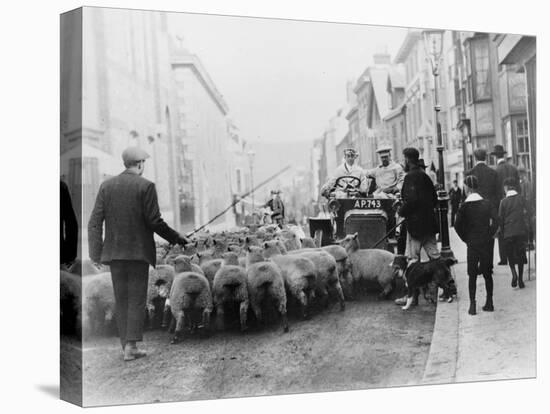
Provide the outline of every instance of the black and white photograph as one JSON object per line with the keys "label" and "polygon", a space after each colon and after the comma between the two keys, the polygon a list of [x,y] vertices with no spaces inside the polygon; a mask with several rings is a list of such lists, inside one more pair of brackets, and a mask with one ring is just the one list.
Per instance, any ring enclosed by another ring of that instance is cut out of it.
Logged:
{"label": "black and white photograph", "polygon": [[536,377],[537,198],[536,93],[537,38],[533,35],[263,18],[94,7],[82,7],[60,15],[60,120],[61,256],[60,260],[61,398],[78,405],[93,406],[167,402],[532,378]]}

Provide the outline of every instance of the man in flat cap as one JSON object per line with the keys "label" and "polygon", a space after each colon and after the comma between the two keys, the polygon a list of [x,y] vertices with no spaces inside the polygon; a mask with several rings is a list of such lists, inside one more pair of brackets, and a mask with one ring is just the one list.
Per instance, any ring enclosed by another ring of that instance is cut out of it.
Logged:
{"label": "man in flat cap", "polygon": [[[144,351],[138,349],[136,343],[143,340],[144,311],[146,306],[149,265],[156,266],[156,250],[153,234],[155,233],[173,244],[185,244],[188,240],[166,224],[161,216],[155,184],[142,177],[146,159],[150,157],[145,151],[137,147],[129,147],[122,152],[122,159],[126,169],[120,174],[103,182],[100,187],[88,225],[89,256],[95,265],[99,267],[100,263],[109,265],[111,273],[116,304],[115,308],[118,331],[124,354],[124,361],[130,361],[146,355]],[[105,236],[103,239],[103,226],[105,222]]]}
{"label": "man in flat cap", "polygon": [[271,199],[263,206],[268,208],[272,211],[271,216],[272,222],[275,223],[282,229],[284,221],[285,213],[284,205],[280,197],[281,190],[271,190]]}
{"label": "man in flat cap", "polygon": [[336,182],[339,177],[350,176],[358,178],[360,182],[359,188],[352,192],[360,193],[358,192],[366,193],[368,188],[367,185],[367,180],[362,168],[354,163],[359,154],[352,148],[344,149],[344,159],[342,164],[338,166],[331,178],[325,183],[321,189],[321,194],[328,198]]}
{"label": "man in flat cap", "polygon": [[[513,179],[518,187],[519,189],[519,174],[517,168],[512,164],[507,162],[505,156],[506,152],[503,146],[499,144],[495,145],[491,154],[497,157],[497,163],[496,170],[498,178],[498,193],[499,203],[506,196],[503,184],[506,179],[509,178]],[[507,265],[507,260],[504,248],[504,242],[500,234],[499,237],[499,256],[500,258],[499,265]]]}
{"label": "man in flat cap", "polygon": [[373,169],[365,171],[365,175],[368,177],[374,178],[376,185],[374,196],[381,193],[394,195],[400,192],[402,187],[405,174],[401,165],[391,160],[391,146],[380,147],[377,152],[380,158],[381,164],[377,167]]}

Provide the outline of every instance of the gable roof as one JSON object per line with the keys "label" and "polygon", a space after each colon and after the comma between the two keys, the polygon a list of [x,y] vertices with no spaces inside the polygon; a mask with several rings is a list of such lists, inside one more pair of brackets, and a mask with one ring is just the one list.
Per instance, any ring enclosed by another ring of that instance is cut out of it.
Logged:
{"label": "gable roof", "polygon": [[389,70],[388,79],[388,91],[392,89],[401,88],[406,88],[406,83],[405,68],[403,64],[399,64],[390,66]]}
{"label": "gable roof", "polygon": [[422,36],[422,32],[418,30],[410,30],[407,34],[404,41],[396,55],[394,62],[396,63],[403,63],[406,59],[415,43],[420,40]]}
{"label": "gable roof", "polygon": [[381,120],[389,110],[389,97],[387,93],[387,87],[388,69],[383,68],[369,67],[369,72],[373,90],[373,97],[376,101],[376,105],[378,109],[378,113]]}

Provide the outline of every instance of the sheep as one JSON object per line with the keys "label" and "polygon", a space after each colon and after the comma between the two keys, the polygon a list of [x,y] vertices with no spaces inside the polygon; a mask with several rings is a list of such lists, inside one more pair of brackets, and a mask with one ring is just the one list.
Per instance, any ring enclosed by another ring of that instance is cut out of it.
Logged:
{"label": "sheep", "polygon": [[314,240],[310,237],[305,237],[301,239],[300,240],[302,248],[316,248],[316,246]]}
{"label": "sheep", "polygon": [[380,299],[387,299],[393,288],[398,270],[393,264],[395,254],[381,249],[359,249],[358,232],[352,235],[348,235],[340,242],[341,246],[345,248],[348,253],[354,285],[356,288],[361,281],[371,281],[376,282],[382,287],[382,291],[379,296]]}
{"label": "sheep", "polygon": [[238,257],[234,252],[225,252],[220,254],[220,258],[211,258],[214,256],[207,253],[205,254],[198,254],[201,271],[206,277],[210,284],[211,288],[213,288],[213,281],[216,273],[221,267],[224,264],[240,265]]}
{"label": "sheep", "polygon": [[307,258],[294,255],[282,255],[279,247],[276,242],[264,242],[264,256],[274,262],[280,269],[285,283],[285,287],[287,291],[287,297],[293,297],[300,304],[302,317],[306,320],[309,316],[309,305],[315,296],[315,292],[317,277],[317,272],[313,263]]}
{"label": "sheep", "polygon": [[328,253],[335,259],[336,263],[337,273],[340,285],[341,288],[346,299],[352,298],[353,279],[351,274],[347,251],[342,246],[336,245],[328,245],[323,247],[304,248],[290,253],[313,251],[323,251]]}
{"label": "sheep", "polygon": [[62,335],[75,335],[79,338],[81,331],[81,287],[82,281],[81,276],[62,270],[60,272],[60,330]]}
{"label": "sheep", "polygon": [[344,297],[339,277],[337,263],[334,257],[326,251],[320,250],[302,250],[304,249],[290,252],[291,255],[298,255],[310,259],[315,266],[317,273],[317,278],[315,294],[318,299],[324,303],[325,307],[328,305],[328,298],[329,292],[335,293],[340,305],[341,312],[345,310],[345,304]]}
{"label": "sheep", "polygon": [[156,268],[150,268],[149,275],[147,297],[146,308],[149,328],[153,328],[159,325],[165,328],[168,322],[166,318],[170,313],[170,307],[168,297],[175,274],[173,266],[169,265],[157,265]]}
{"label": "sheep", "polygon": [[89,337],[96,334],[108,332],[113,325],[115,313],[115,299],[111,276],[110,272],[106,272],[95,275],[92,275],[82,279],[82,314],[81,314],[83,337]]}
{"label": "sheep", "polygon": [[295,232],[290,230],[282,230],[280,234],[279,233],[279,238],[283,240],[282,241],[287,251],[296,250],[300,249],[301,247],[301,243],[299,238]]}
{"label": "sheep", "polygon": [[228,246],[227,242],[224,240],[219,238],[217,239],[212,239],[213,254],[212,252],[213,258],[221,258],[224,252],[228,250],[227,246]]}
{"label": "sheep", "polygon": [[[210,315],[213,309],[212,295],[208,281],[204,275],[196,272],[183,272],[177,274],[174,279],[170,293],[170,306],[173,317],[176,322],[174,335],[171,341],[172,345],[179,342],[183,339],[183,333],[186,319],[191,332],[203,328],[207,334],[210,327]],[[201,323],[197,324],[197,313],[201,313]]]}
{"label": "sheep", "polygon": [[249,303],[247,284],[247,278],[245,270],[241,267],[237,265],[230,265],[224,264],[215,274],[213,282],[213,301],[216,308],[218,327],[219,331],[224,329],[225,306],[233,304],[239,304],[239,312],[240,328],[242,332],[247,331],[247,315]]}

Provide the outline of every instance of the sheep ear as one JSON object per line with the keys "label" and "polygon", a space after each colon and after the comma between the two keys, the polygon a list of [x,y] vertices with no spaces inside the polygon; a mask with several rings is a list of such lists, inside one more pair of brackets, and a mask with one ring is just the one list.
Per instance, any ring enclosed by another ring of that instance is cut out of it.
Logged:
{"label": "sheep ear", "polygon": [[195,241],[194,243],[195,247],[198,247],[198,241]]}
{"label": "sheep ear", "polygon": [[263,248],[268,248],[269,244],[268,246],[268,242],[264,242],[263,246],[265,247]]}
{"label": "sheep ear", "polygon": [[215,239],[213,239],[212,244],[212,245],[216,245],[217,243]]}
{"label": "sheep ear", "polygon": [[252,252],[252,248],[249,246],[245,249],[249,252]]}
{"label": "sheep ear", "polygon": [[245,239],[245,243],[249,243],[250,240],[248,236],[246,236]]}
{"label": "sheep ear", "polygon": [[352,237],[353,239],[357,239],[358,235],[358,232],[357,232],[355,233],[354,233]]}

